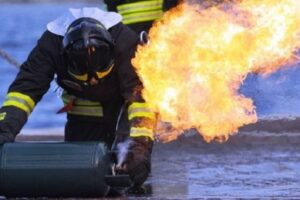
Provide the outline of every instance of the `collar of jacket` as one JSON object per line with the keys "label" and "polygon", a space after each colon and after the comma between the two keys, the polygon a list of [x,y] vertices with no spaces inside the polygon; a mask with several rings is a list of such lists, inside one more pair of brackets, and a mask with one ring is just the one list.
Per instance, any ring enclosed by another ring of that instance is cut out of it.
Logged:
{"label": "collar of jacket", "polygon": [[75,20],[82,17],[88,17],[93,18],[99,21],[104,25],[106,29],[108,29],[122,21],[122,17],[120,14],[113,12],[108,12],[95,7],[86,7],[77,9],[71,8],[69,8],[68,12],[65,13],[56,19],[52,21],[47,24],[47,30],[54,34],[64,36],[65,33],[69,25]]}

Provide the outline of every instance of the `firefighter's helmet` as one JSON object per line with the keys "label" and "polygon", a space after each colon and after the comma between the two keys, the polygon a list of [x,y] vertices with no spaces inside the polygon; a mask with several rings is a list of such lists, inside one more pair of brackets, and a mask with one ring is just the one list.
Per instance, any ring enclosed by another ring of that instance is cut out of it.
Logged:
{"label": "firefighter's helmet", "polygon": [[114,62],[114,52],[115,46],[112,38],[110,34],[103,24],[97,20],[92,18],[84,17],[78,19],[71,23],[66,32],[63,39],[63,47],[67,62],[68,68],[68,73],[74,78],[79,81],[83,82],[88,83],[91,78],[101,79],[108,75],[112,70]]}

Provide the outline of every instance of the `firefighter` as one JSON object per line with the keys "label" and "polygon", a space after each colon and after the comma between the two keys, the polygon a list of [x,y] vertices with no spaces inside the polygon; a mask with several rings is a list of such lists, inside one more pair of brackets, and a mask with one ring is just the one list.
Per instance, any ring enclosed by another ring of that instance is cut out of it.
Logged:
{"label": "firefighter", "polygon": [[120,13],[123,17],[123,23],[127,25],[139,34],[143,31],[148,32],[151,27],[153,22],[161,17],[164,11],[168,10],[174,7],[178,4],[180,0],[143,0],[145,1],[137,0],[104,0],[107,6],[107,10]]}
{"label": "firefighter", "polygon": [[121,14],[103,11],[97,8],[83,8],[81,9],[71,9],[59,18],[47,24],[47,29],[40,38],[27,59],[21,66],[20,70],[15,79],[9,87],[6,98],[0,110],[0,143],[13,142],[27,120],[34,108],[49,88],[51,81],[56,77],[57,84],[63,89],[62,99],[66,105],[58,112],[67,112],[67,121],[65,127],[65,141],[102,141],[111,146],[117,135],[122,134],[123,139],[118,141],[118,145],[124,143],[130,144],[129,148],[132,152],[122,164],[136,185],[141,185],[149,175],[151,155],[153,140],[153,129],[155,122],[155,116],[148,108],[141,95],[142,84],[131,63],[136,47],[139,42],[138,35],[126,26],[121,23],[122,19]]}

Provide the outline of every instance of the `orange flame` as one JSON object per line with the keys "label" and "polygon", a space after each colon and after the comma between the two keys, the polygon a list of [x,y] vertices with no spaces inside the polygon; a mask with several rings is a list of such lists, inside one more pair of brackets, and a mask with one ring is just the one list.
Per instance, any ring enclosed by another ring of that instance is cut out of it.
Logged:
{"label": "orange flame", "polygon": [[153,110],[159,114],[161,121],[172,123],[173,130],[161,128],[156,133],[167,140],[173,140],[186,129],[195,128],[207,142],[216,139],[227,140],[229,136],[238,132],[238,128],[257,121],[257,117],[253,101],[239,93],[239,88],[249,73],[255,73],[268,74],[297,61],[295,52],[300,45],[299,35],[300,29],[300,0],[247,0],[233,3],[224,3],[206,8],[200,5],[191,5],[184,3],[164,15],[162,20],[158,21],[149,32],[150,44],[143,46],[139,46],[135,57],[132,61],[145,87],[143,95]]}

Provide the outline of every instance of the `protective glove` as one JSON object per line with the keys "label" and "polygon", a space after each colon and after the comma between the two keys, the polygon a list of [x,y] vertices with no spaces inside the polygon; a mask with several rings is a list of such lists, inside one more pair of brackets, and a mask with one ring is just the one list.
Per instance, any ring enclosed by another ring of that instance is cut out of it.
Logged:
{"label": "protective glove", "polygon": [[116,169],[122,171],[127,172],[130,176],[135,186],[141,186],[149,176],[151,168],[151,157],[153,142],[149,137],[139,136],[141,137],[129,137],[124,141],[119,143],[117,147],[118,149],[118,163]]}
{"label": "protective glove", "polygon": [[14,142],[15,138],[15,136],[13,134],[9,133],[0,133],[0,144],[6,143],[9,142]]}

